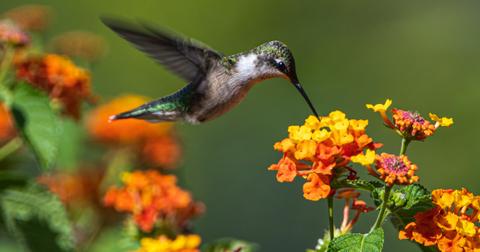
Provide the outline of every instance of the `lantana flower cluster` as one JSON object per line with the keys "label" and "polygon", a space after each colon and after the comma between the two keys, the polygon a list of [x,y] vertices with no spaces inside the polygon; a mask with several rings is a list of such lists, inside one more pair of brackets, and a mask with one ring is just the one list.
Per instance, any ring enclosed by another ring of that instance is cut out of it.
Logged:
{"label": "lantana flower cluster", "polygon": [[26,33],[19,27],[14,23],[9,20],[5,19],[6,20],[0,20],[0,45],[3,44],[16,47],[19,46],[24,46],[30,43],[30,36]]}
{"label": "lantana flower cluster", "polygon": [[393,100],[387,99],[384,104],[375,104],[377,105],[367,104],[366,107],[380,114],[385,124],[392,129],[396,130],[401,136],[409,140],[422,140],[434,134],[439,127],[450,127],[453,123],[453,118],[441,117],[429,112],[429,117],[433,122],[426,120],[420,113],[395,108],[391,110],[393,122],[388,118],[387,111]]}
{"label": "lantana flower cluster", "polygon": [[163,234],[157,238],[149,238],[151,237],[142,238],[140,242],[141,247],[134,252],[199,252],[199,246],[201,242],[200,236],[193,234],[187,235],[179,235],[173,239],[171,239]]}
{"label": "lantana flower cluster", "polygon": [[40,57],[28,57],[16,63],[17,73],[17,78],[25,80],[32,85],[48,93],[54,101],[59,101],[63,108],[63,113],[79,120],[82,102],[85,100],[91,102],[95,101],[91,91],[91,85],[90,74],[85,70],[77,66],[67,58],[59,55],[50,54]]}
{"label": "lantana flower cluster", "polygon": [[189,192],[178,187],[176,183],[176,177],[172,175],[164,175],[154,170],[142,171],[127,172],[122,175],[123,186],[119,187],[110,187],[104,197],[104,205],[113,207],[118,211],[132,214],[134,221],[143,232],[151,232],[159,220],[174,220],[176,225],[182,227],[186,225],[185,221],[199,214],[202,210],[202,204],[194,202]]}
{"label": "lantana flower cluster", "polygon": [[406,155],[396,155],[387,153],[375,154],[373,151],[367,150],[365,155],[362,153],[356,156],[352,157],[352,162],[358,163],[363,165],[368,169],[369,174],[382,180],[388,185],[391,186],[395,184],[402,185],[406,185],[414,183],[418,181],[419,177],[415,173],[418,169],[417,165],[413,164]]}
{"label": "lantana flower cluster", "polygon": [[399,239],[409,239],[417,242],[425,246],[435,246],[441,251],[478,251],[480,248],[480,229],[479,231],[480,196],[476,196],[464,188],[463,190],[441,189],[437,189],[432,192],[432,201],[434,205],[432,209],[425,212],[420,212],[415,215],[415,221],[407,224],[404,229],[399,234]]}
{"label": "lantana flower cluster", "polygon": [[340,111],[333,111],[327,116],[318,118],[312,115],[306,119],[304,125],[298,126],[289,126],[288,131],[290,136],[274,144],[274,149],[283,153],[283,156],[278,163],[270,166],[268,170],[273,170],[277,171],[277,181],[282,182],[292,182],[298,175],[308,181],[303,185],[304,198],[315,201],[327,197],[331,192],[330,182],[335,172],[335,169],[339,167],[347,167],[352,158],[366,150],[374,150],[381,146],[375,143],[365,132],[368,122],[367,120],[360,120],[348,119],[344,113]]}

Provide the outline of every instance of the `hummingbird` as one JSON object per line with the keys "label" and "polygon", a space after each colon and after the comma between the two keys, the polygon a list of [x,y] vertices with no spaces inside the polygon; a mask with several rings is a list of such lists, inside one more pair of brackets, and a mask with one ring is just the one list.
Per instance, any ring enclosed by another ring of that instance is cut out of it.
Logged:
{"label": "hummingbird", "polygon": [[264,80],[272,78],[283,78],[289,81],[303,97],[313,113],[319,117],[314,107],[299,81],[296,72],[294,58],[289,48],[283,43],[276,40],[264,43],[250,50],[236,54],[226,56],[201,43],[145,24],[139,25],[113,19],[101,18],[104,24],[119,35],[169,70],[188,82],[186,86],[174,93],[125,112],[110,117],[110,121],[131,118],[140,119],[152,122],[158,122],[182,120],[192,124],[198,124],[215,118],[229,111],[240,102],[254,85]]}

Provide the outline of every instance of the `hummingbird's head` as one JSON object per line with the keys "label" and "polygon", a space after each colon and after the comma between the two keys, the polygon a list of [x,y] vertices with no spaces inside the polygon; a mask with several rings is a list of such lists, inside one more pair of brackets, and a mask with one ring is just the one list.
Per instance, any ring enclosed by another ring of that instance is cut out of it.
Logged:
{"label": "hummingbird's head", "polygon": [[[284,78],[290,81],[301,94],[311,109],[314,114],[318,117],[318,115],[314,107],[299,81],[296,73],[295,62],[293,55],[288,47],[284,43],[275,40],[263,44],[253,49],[249,55],[244,58],[244,62],[248,63],[249,61],[255,64],[256,74],[260,79],[264,79],[278,77]],[[242,62],[239,62],[242,66]]]}
{"label": "hummingbird's head", "polygon": [[252,53],[258,57],[256,63],[259,74],[264,75],[265,78],[279,77],[287,79],[293,82],[298,82],[295,66],[295,61],[293,55],[287,46],[283,43],[279,41],[270,41],[259,46],[253,49]]}

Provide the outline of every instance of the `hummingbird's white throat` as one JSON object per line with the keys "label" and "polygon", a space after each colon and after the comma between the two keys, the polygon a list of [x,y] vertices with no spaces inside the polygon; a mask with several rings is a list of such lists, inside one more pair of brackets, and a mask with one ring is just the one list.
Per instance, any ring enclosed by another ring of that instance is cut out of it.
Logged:
{"label": "hummingbird's white throat", "polygon": [[246,55],[240,57],[237,64],[236,69],[239,75],[246,79],[250,78],[259,74],[259,70],[256,65],[257,65],[258,55],[253,53]]}
{"label": "hummingbird's white throat", "polygon": [[258,55],[254,53],[252,53],[239,57],[236,67],[236,70],[238,75],[238,79],[245,81],[258,80],[275,77],[284,77],[284,74],[276,69],[276,68],[264,62],[257,62],[260,60]]}

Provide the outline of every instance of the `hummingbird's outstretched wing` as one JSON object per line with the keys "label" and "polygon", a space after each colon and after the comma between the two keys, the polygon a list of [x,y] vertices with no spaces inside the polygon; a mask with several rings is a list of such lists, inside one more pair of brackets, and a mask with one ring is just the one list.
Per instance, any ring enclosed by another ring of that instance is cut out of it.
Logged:
{"label": "hummingbird's outstretched wing", "polygon": [[107,18],[101,18],[102,22],[111,29],[130,42],[137,48],[156,60],[158,62],[187,81],[192,82],[200,76],[205,75],[210,65],[214,60],[218,60],[222,58],[221,54],[211,49],[175,35],[144,25],[138,26],[121,21]]}

